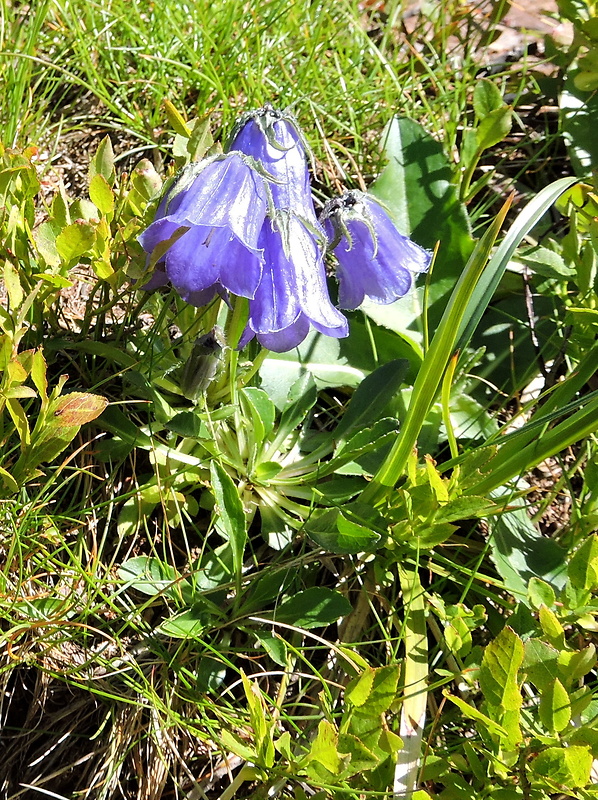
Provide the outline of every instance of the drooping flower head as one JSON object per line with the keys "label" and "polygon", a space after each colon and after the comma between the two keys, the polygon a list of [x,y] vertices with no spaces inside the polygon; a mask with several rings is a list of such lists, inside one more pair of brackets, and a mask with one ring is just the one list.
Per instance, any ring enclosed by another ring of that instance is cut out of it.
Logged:
{"label": "drooping flower head", "polygon": [[331,303],[327,287],[323,259],[317,241],[299,218],[281,211],[272,222],[268,221],[263,226],[259,241],[264,253],[265,261],[262,279],[254,297],[249,304],[249,318],[247,327],[241,339],[240,346],[244,345],[255,336],[262,345],[276,352],[284,352],[294,348],[304,340],[312,326],[319,332],[332,337],[341,338],[348,335],[348,324],[346,319]]}
{"label": "drooping flower head", "polygon": [[148,255],[154,254],[158,267],[151,280],[144,288],[155,288],[170,281],[183,299],[195,305],[204,305],[219,291],[227,290],[238,296],[254,297],[262,276],[263,253],[257,242],[269,207],[267,184],[247,157],[237,152],[230,153],[190,165],[172,186],[159,205],[154,222],[140,235],[139,241]]}
{"label": "drooping flower head", "polygon": [[312,196],[305,142],[294,117],[267,104],[262,108],[242,115],[231,136],[230,148],[244,153],[261,163],[268,177],[274,209],[274,216],[264,224],[259,241],[264,253],[264,273],[256,294],[250,301],[248,326],[241,340],[241,346],[255,336],[266,348],[282,353],[297,346],[307,336],[311,325],[317,331],[333,337],[348,336],[348,321],[332,304],[328,293],[323,256],[325,237],[316,215]]}
{"label": "drooping flower head", "polygon": [[268,103],[263,108],[242,114],[233,130],[228,149],[240,151],[260,162],[266,171],[273,179],[270,185],[274,205],[276,209],[288,209],[311,225],[317,228],[318,224],[312,197],[310,179],[306,155],[307,147],[295,118],[290,113],[275,109]]}
{"label": "drooping flower head", "polygon": [[378,304],[388,304],[405,295],[412,287],[414,275],[427,270],[431,260],[431,253],[413,242],[407,237],[399,233],[388,214],[380,204],[363,192],[351,190],[327,203],[320,218],[329,240],[329,249],[333,251],[338,261],[339,305],[345,309],[354,309],[361,305],[366,296]]}

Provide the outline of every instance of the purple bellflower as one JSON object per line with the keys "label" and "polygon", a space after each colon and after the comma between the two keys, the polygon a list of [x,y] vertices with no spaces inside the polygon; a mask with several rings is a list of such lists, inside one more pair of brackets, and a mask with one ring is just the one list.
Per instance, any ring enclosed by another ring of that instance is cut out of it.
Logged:
{"label": "purple bellflower", "polygon": [[263,108],[243,114],[235,126],[230,139],[229,149],[240,151],[260,162],[272,180],[270,187],[272,194],[273,204],[276,209],[288,209],[318,231],[319,227],[312,198],[310,179],[306,157],[307,148],[294,117],[288,113],[277,110],[267,103]]}
{"label": "purple bellflower", "polygon": [[289,113],[277,111],[268,104],[261,109],[242,115],[231,136],[230,149],[244,153],[260,163],[268,176],[274,211],[273,219],[265,222],[258,242],[264,253],[264,270],[262,279],[254,297],[250,299],[248,324],[241,340],[241,346],[255,336],[268,349],[278,352],[285,352],[297,346],[307,335],[311,326],[321,333],[338,338],[348,335],[348,321],[331,303],[328,293],[322,252],[325,236],[315,213],[304,141],[294,118]]}
{"label": "purple bellflower", "polygon": [[258,240],[270,202],[267,185],[248,158],[236,151],[191,165],[172,186],[160,203],[154,222],[138,237],[141,244],[150,257],[157,247],[157,270],[144,288],[153,289],[170,281],[182,298],[193,305],[203,305],[211,300],[217,292],[223,293],[227,290],[236,295],[253,298],[262,279],[263,255]]}
{"label": "purple bellflower", "polygon": [[430,264],[432,254],[398,232],[386,211],[374,199],[360,191],[353,190],[327,203],[320,218],[329,240],[329,249],[333,251],[338,261],[337,277],[339,282],[339,304],[341,308],[351,310],[360,306],[366,296],[378,304],[388,304],[407,294],[412,287],[414,275],[427,270]]}
{"label": "purple bellflower", "polygon": [[265,261],[262,279],[254,297],[249,303],[249,321],[238,346],[242,346],[255,336],[262,345],[275,352],[285,352],[299,345],[307,335],[311,326],[321,333],[336,338],[348,336],[348,324],[346,319],[332,304],[329,298],[322,255],[316,239],[295,215],[281,212],[273,222],[267,221],[263,226],[259,242],[264,251]]}

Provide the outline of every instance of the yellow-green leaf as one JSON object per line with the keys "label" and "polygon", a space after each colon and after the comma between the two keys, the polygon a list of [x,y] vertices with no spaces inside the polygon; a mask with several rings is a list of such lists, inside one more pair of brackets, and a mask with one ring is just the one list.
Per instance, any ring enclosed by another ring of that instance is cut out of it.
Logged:
{"label": "yellow-green leaf", "polygon": [[490,733],[494,733],[500,737],[507,738],[507,732],[503,727],[473,706],[456,696],[451,695],[447,690],[443,690],[444,696],[456,705],[466,717],[480,722]]}
{"label": "yellow-green leaf", "polygon": [[19,488],[17,483],[11,474],[7,470],[0,466],[0,478],[6,488],[13,492],[17,492]]}
{"label": "yellow-green leaf", "polygon": [[524,653],[524,647],[522,641],[508,625],[499,634],[485,649],[480,669],[479,681],[483,694],[490,705],[501,708],[507,711],[511,710],[518,711],[522,703],[521,693],[517,680],[517,673],[523,661]]}
{"label": "yellow-green leaf", "polygon": [[181,113],[176,108],[171,101],[165,99],[163,103],[166,114],[172,128],[179,135],[189,138],[192,132]]}
{"label": "yellow-green leaf", "polygon": [[565,645],[564,631],[562,626],[555,614],[543,604],[539,609],[539,621],[546,638],[552,645],[558,649],[564,649]]}
{"label": "yellow-green leaf", "polygon": [[539,705],[539,716],[544,726],[550,731],[560,732],[567,726],[571,718],[571,703],[568,693],[561,682],[556,677],[542,693]]}
{"label": "yellow-green leaf", "polygon": [[78,220],[70,225],[66,226],[56,238],[56,248],[62,260],[67,264],[79,258],[90,251],[95,239],[95,227],[89,223],[82,220]]}
{"label": "yellow-green leaf", "polygon": [[106,179],[103,175],[98,173],[91,180],[89,186],[89,192],[90,198],[99,211],[106,215],[114,213],[114,195],[112,190]]}
{"label": "yellow-green leaf", "polygon": [[73,392],[58,398],[52,409],[55,419],[60,421],[60,424],[66,426],[80,426],[95,419],[104,411],[109,402],[103,397],[91,393]]}
{"label": "yellow-green leaf", "polygon": [[19,276],[17,271],[10,261],[6,261],[4,267],[4,272],[3,276],[10,303],[12,309],[17,309],[22,303],[24,295]]}
{"label": "yellow-green leaf", "polygon": [[340,772],[342,763],[337,749],[338,741],[338,733],[334,725],[326,720],[323,720],[319,723],[317,735],[312,744],[308,757],[308,761],[316,761],[327,769],[330,773],[337,774]]}

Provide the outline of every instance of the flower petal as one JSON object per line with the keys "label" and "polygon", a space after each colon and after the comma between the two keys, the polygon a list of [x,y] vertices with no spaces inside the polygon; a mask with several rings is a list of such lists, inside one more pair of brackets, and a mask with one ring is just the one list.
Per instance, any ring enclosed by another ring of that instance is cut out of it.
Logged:
{"label": "flower petal", "polygon": [[301,313],[296,321],[283,330],[268,334],[258,334],[257,338],[262,345],[273,352],[286,352],[298,346],[306,337],[309,332],[310,325],[308,319]]}
{"label": "flower petal", "polygon": [[233,137],[230,144],[230,150],[238,150],[256,159],[274,179],[269,185],[275,209],[290,209],[313,225],[318,227],[312,196],[306,153],[297,124],[291,116],[278,111],[268,105],[263,108],[242,116],[237,132]]}
{"label": "flower petal", "polygon": [[400,233],[382,206],[361,192],[354,190],[327,204],[321,217],[327,237],[333,244],[333,249],[338,262],[337,276],[339,281],[339,306],[346,309],[355,309],[361,304],[366,296],[379,304],[388,304],[407,294],[412,287],[414,275],[429,268],[431,254]]}

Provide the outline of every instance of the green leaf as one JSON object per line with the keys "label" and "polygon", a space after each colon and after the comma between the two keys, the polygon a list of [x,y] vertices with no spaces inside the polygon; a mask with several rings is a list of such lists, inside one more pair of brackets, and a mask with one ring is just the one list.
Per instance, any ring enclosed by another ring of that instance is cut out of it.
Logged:
{"label": "green leaf", "polygon": [[338,733],[334,725],[326,720],[322,720],[319,724],[318,729],[318,733],[313,741],[307,757],[307,762],[316,761],[331,773],[336,774],[340,772],[342,764],[337,748],[338,744]]}
{"label": "green leaf", "polygon": [[56,239],[56,248],[61,258],[65,264],[70,264],[82,256],[88,254],[93,245],[96,235],[95,227],[89,223],[82,220],[72,223],[63,229]]}
{"label": "green leaf", "polygon": [[131,587],[144,594],[152,596],[160,594],[173,595],[173,587],[175,590],[174,596],[180,598],[180,589],[176,594],[176,589],[173,585],[179,576],[175,568],[155,557],[140,556],[129,559],[118,568],[117,573],[120,580],[127,582]]}
{"label": "green leaf", "polygon": [[[380,765],[381,761],[386,758],[386,754],[383,755],[382,759],[368,748],[359,738],[349,733],[341,733],[339,736],[338,747],[343,756],[349,755],[349,762],[343,771],[343,777],[347,778],[362,772],[375,769]],[[378,728],[380,729],[380,722],[378,722]]]}
{"label": "green leaf", "polygon": [[352,606],[344,596],[339,592],[323,587],[313,587],[300,592],[284,601],[277,608],[275,614],[276,621],[294,625],[300,628],[309,629],[319,627],[324,627],[335,622],[352,611]]}
{"label": "green leaf", "polygon": [[574,270],[565,263],[565,261],[561,255],[545,247],[537,246],[518,251],[516,255],[515,262],[520,262],[529,268],[533,273],[544,277],[560,279],[563,278],[571,278],[574,274]]}
{"label": "green leaf", "polygon": [[587,647],[580,651],[571,652],[569,651],[563,651],[559,654],[557,662],[559,674],[566,685],[570,685],[590,672],[596,666],[596,647],[590,643]]}
{"label": "green leaf", "polygon": [[285,641],[281,638],[269,633],[254,631],[254,635],[259,642],[264,648],[273,661],[283,667],[286,667],[287,661],[287,647]]}
{"label": "green leaf", "polygon": [[290,386],[282,408],[282,412],[276,435],[265,454],[265,459],[270,459],[277,451],[284,441],[305,419],[308,413],[315,404],[317,397],[317,388],[311,373],[306,372]]}
{"label": "green leaf", "polygon": [[356,387],[365,376],[364,372],[351,366],[347,358],[340,354],[341,345],[337,339],[313,332],[306,337],[303,343],[291,351],[279,354],[270,353],[260,369],[261,386],[278,408],[282,407],[292,386],[307,372],[311,374],[318,388],[345,386]]}
{"label": "green leaf", "polygon": [[528,585],[532,577],[540,578],[558,592],[564,585],[566,580],[565,567],[565,552],[554,540],[544,537],[530,519],[525,508],[521,507],[504,513],[489,521],[491,533],[490,542],[492,559],[508,590],[526,603],[528,602]]}
{"label": "green leaf", "polygon": [[111,215],[114,211],[114,195],[104,175],[100,174],[95,174],[91,180],[89,186],[89,192],[90,198],[99,211],[105,215]]}
{"label": "green leaf", "polygon": [[[45,263],[52,267],[58,267],[61,262],[61,258],[56,246],[57,232],[53,223],[45,222],[37,226],[33,232],[33,238],[37,251]],[[66,227],[66,222],[60,227]]]}
{"label": "green leaf", "polygon": [[579,178],[590,176],[592,172],[598,165],[598,141],[594,133],[598,126],[598,93],[589,94],[575,84],[582,71],[579,67],[574,66],[568,70],[563,89],[559,97],[559,101],[562,132],[575,173]]}
{"label": "green leaf", "polygon": [[499,634],[494,641],[485,648],[479,675],[480,687],[488,703],[505,711],[518,711],[522,703],[521,693],[517,680],[517,674],[524,657],[524,649],[522,641],[508,625]]}
{"label": "green leaf", "polygon": [[564,649],[565,643],[564,630],[556,615],[549,609],[543,605],[539,609],[539,619],[541,627],[546,637],[551,644],[558,649]]}
{"label": "green leaf", "polygon": [[373,718],[379,719],[380,715],[387,711],[397,699],[397,688],[402,666],[398,664],[377,668],[368,668],[356,679],[350,682],[345,692],[345,697],[355,708],[356,713]]}
{"label": "green leaf", "polygon": [[378,420],[398,391],[405,378],[409,363],[404,359],[398,359],[383,365],[366,377],[357,388],[348,404],[341,420],[334,432],[335,440],[345,439],[357,429],[365,427]]}
{"label": "green leaf", "polygon": [[19,492],[19,487],[17,483],[9,472],[4,468],[0,466],[0,478],[5,488],[12,492]]}
{"label": "green leaf", "polygon": [[506,738],[508,735],[504,728],[481,712],[475,707],[466,702],[461,698],[450,694],[447,690],[443,690],[443,695],[460,709],[465,717],[472,719],[481,723],[482,729],[486,729],[490,732],[495,734],[502,738]]}
{"label": "green leaf", "polygon": [[562,178],[542,189],[525,207],[519,214],[488,262],[484,271],[470,296],[459,330],[457,349],[464,351],[490,302],[511,259],[517,246],[565,190],[575,183],[575,178]]}
{"label": "green leaf", "polygon": [[305,524],[305,529],[311,539],[324,549],[337,554],[355,554],[363,552],[372,552],[380,540],[381,536],[365,524],[360,524],[349,512],[334,508],[325,511],[318,516],[311,517]]}
{"label": "green leaf", "polygon": [[247,539],[246,522],[245,515],[238,491],[232,479],[224,469],[217,461],[213,460],[210,465],[211,482],[218,509],[219,518],[227,539],[230,543],[233,555],[233,561],[235,572],[239,575],[242,569],[244,549]]}
{"label": "green leaf", "polygon": [[185,639],[199,637],[204,630],[210,625],[212,618],[204,603],[197,603],[191,608],[163,622],[159,627],[159,632],[171,637]]}
{"label": "green leaf", "polygon": [[5,261],[3,273],[4,282],[10,303],[11,308],[15,310],[20,306],[23,300],[24,296],[18,272],[10,261]]}
{"label": "green leaf", "polygon": [[501,93],[496,84],[484,78],[476,82],[473,93],[473,105],[476,116],[480,121],[493,111],[501,108],[504,104]]}
{"label": "green leaf", "polygon": [[543,604],[549,608],[555,605],[556,596],[553,587],[547,583],[534,576],[530,580],[527,594],[530,606],[538,610]]}
{"label": "green leaf", "polygon": [[489,112],[481,121],[476,131],[478,148],[482,150],[490,148],[504,140],[511,130],[512,122],[512,109],[505,105]]}
{"label": "green leaf", "polygon": [[571,718],[571,703],[568,693],[557,677],[542,691],[539,706],[539,714],[541,722],[549,731],[560,732],[568,725]]}
{"label": "green leaf", "polygon": [[170,100],[164,98],[163,104],[167,117],[173,131],[177,134],[186,138],[190,137],[192,131],[187,124],[183,116],[176,108]]}
{"label": "green leaf", "polygon": [[525,642],[524,651],[524,660],[522,666],[523,671],[526,673],[527,677],[540,691],[544,691],[554,679],[557,668],[557,660],[559,656],[559,651],[539,638],[532,638]]}
{"label": "green leaf", "polygon": [[276,412],[276,408],[264,390],[254,387],[245,387],[238,392],[241,399],[242,405],[251,427],[251,434],[258,448],[260,448],[273,430]]}
{"label": "green leaf", "polygon": [[115,179],[114,158],[114,154],[111,142],[109,136],[105,136],[100,143],[96,152],[90,161],[89,168],[89,177],[90,181],[98,174],[104,177],[108,184],[112,186]]}
{"label": "green leaf", "polygon": [[538,755],[531,763],[531,770],[534,775],[546,778],[558,785],[569,789],[585,787],[589,781],[593,759],[589,748],[577,745],[572,745],[568,747],[549,747]]}
{"label": "green leaf", "polygon": [[569,563],[567,568],[567,572],[573,586],[579,589],[592,591],[598,588],[598,535],[594,534],[584,541],[574,554]]}

